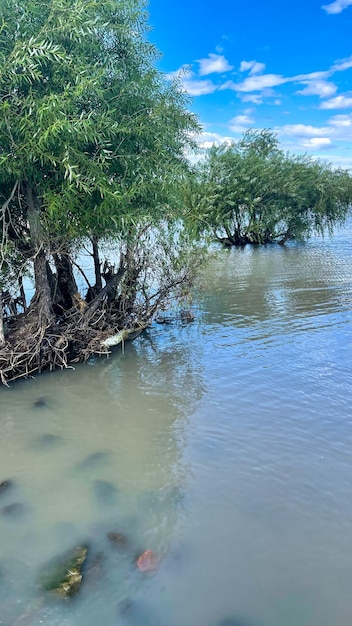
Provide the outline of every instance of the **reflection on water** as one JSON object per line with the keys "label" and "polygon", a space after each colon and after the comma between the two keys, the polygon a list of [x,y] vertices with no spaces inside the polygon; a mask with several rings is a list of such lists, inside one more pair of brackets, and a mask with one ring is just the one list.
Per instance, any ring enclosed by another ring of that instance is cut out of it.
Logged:
{"label": "reflection on water", "polygon": [[[197,295],[197,322],[187,325],[157,326],[105,362],[98,360],[73,371],[60,372],[0,390],[0,625],[97,626],[159,626],[349,626],[352,622],[350,591],[352,564],[349,554],[352,526],[351,470],[352,466],[351,363],[352,235],[347,229],[331,241],[313,241],[309,244],[222,251],[209,265]],[[47,562],[73,546],[86,542],[90,548],[81,592],[74,600],[59,602],[43,598],[38,582]],[[157,571],[140,573],[135,561],[146,550],[152,550],[161,559]]]}

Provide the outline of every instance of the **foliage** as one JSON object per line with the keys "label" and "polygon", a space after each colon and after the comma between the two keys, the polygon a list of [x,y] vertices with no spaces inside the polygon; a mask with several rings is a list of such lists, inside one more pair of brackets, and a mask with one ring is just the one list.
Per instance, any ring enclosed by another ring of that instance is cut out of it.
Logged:
{"label": "foliage", "polygon": [[143,210],[155,211],[165,201],[166,191],[184,165],[184,148],[189,142],[189,132],[196,127],[195,119],[186,111],[184,97],[174,84],[166,84],[154,66],[157,54],[153,47],[144,40],[145,18],[138,0],[54,0],[47,4],[37,0],[0,0],[2,23],[0,34],[0,182],[5,200],[15,181],[29,180],[42,198],[51,237],[55,229],[70,239],[99,229],[100,235],[120,227],[123,219],[137,218]]}
{"label": "foliage", "polygon": [[190,208],[190,213],[203,232],[213,228],[218,239],[226,245],[244,245],[248,243],[264,244],[270,242],[284,243],[289,240],[305,238],[314,232],[331,232],[335,224],[344,222],[352,199],[352,181],[348,171],[332,169],[330,165],[306,156],[295,156],[281,151],[275,134],[268,130],[246,132],[240,142],[211,148],[207,153],[205,159],[196,166],[193,179],[184,200]]}
{"label": "foliage", "polygon": [[[138,311],[145,321],[156,307],[148,307],[144,295],[152,288],[141,276],[140,257],[141,233],[151,232],[150,245],[165,251],[165,271],[162,287],[163,301],[175,288],[175,258],[163,225],[167,221],[170,227],[179,224],[178,185],[189,169],[185,154],[192,147],[191,135],[198,129],[197,119],[187,109],[187,97],[176,82],[166,81],[156,67],[157,51],[146,39],[146,17],[142,0],[0,0],[0,197],[1,257],[0,282],[11,283],[11,290],[23,292],[21,281],[24,271],[32,271],[35,283],[35,294],[28,312],[42,330],[38,336],[43,340],[43,329],[55,326],[55,333],[69,316],[72,330],[74,315],[81,315],[85,307],[89,310],[79,322],[88,327],[100,306],[110,313],[98,319],[105,334],[109,327],[122,328],[136,318],[137,309],[131,310],[144,300],[147,309]],[[73,267],[76,251],[88,242],[92,247],[96,284],[90,284],[87,293],[78,293]],[[101,243],[115,239],[119,242],[121,253],[118,268],[106,258],[102,263],[99,250]],[[154,276],[150,266],[146,275],[149,282]],[[157,231],[165,240],[159,243],[155,239]],[[178,274],[187,282],[183,269],[179,267]],[[148,261],[144,253],[142,267]],[[39,359],[44,351],[37,350]]]}

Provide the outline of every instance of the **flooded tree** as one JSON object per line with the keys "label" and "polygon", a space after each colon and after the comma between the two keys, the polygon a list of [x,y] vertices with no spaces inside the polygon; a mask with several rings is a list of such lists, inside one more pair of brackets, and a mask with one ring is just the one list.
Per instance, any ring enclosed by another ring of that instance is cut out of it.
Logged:
{"label": "flooded tree", "polygon": [[349,172],[339,169],[334,169],[328,164],[307,156],[295,156],[281,150],[275,134],[271,130],[247,131],[239,142],[210,148],[205,157],[196,167],[193,179],[186,186],[185,199],[201,232],[212,231],[218,240],[226,246],[277,242],[282,244],[290,240],[303,239],[315,232],[321,234],[327,231],[331,233],[334,226],[346,220],[352,198],[352,180]]}
{"label": "flooded tree", "polygon": [[[0,254],[0,371],[3,382],[41,369],[66,366],[69,361],[86,359],[92,352],[108,352],[107,339],[122,330],[134,332],[148,323],[158,308],[164,306],[172,297],[184,294],[194,275],[195,259],[182,228],[177,197],[178,183],[187,170],[186,151],[191,148],[190,134],[198,128],[196,118],[187,111],[187,101],[178,84],[166,81],[155,66],[158,54],[146,38],[146,18],[140,0],[52,0],[49,4],[38,0],[0,0],[0,191],[2,199],[0,213],[1,233]],[[83,247],[91,253],[94,280],[89,277],[80,263],[79,254]],[[22,280],[27,274],[34,279],[34,296],[28,307]],[[78,289],[77,273],[85,278],[85,289]],[[107,252],[107,241],[112,244],[114,255]]]}

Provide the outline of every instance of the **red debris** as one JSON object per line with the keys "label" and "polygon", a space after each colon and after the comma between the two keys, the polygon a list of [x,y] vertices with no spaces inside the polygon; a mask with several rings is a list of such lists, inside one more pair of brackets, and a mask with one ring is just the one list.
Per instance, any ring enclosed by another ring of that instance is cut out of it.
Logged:
{"label": "red debris", "polygon": [[152,550],[147,550],[138,557],[137,561],[137,565],[138,569],[142,572],[149,572],[154,571],[157,567],[159,563],[159,559]]}

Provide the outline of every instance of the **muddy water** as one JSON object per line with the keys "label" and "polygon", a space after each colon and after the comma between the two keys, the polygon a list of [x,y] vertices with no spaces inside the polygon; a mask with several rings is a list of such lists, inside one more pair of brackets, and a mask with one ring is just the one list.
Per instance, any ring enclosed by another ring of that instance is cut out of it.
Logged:
{"label": "muddy water", "polygon": [[[0,391],[0,481],[13,482],[0,492],[0,508],[15,503],[22,505],[0,512],[0,625],[97,626],[349,626],[352,622],[351,584],[352,576],[352,414],[351,316],[352,302],[352,231],[346,228],[331,241],[315,240],[305,245],[224,251],[212,260],[200,284],[195,302],[196,322],[186,325],[154,326],[143,336],[106,361],[95,361],[82,368],[42,376]],[[100,565],[84,578],[80,594],[73,600],[58,602],[42,596],[38,582],[48,560],[72,546],[88,542],[91,564],[100,553]],[[161,562],[154,573],[140,573],[135,560],[144,550],[154,550]],[[125,546],[113,545],[107,533],[122,532],[128,540]]]}

